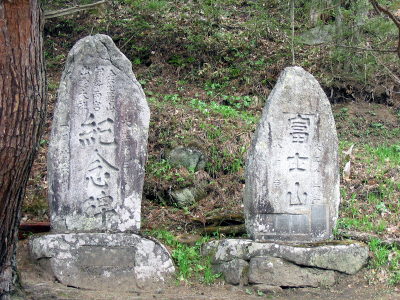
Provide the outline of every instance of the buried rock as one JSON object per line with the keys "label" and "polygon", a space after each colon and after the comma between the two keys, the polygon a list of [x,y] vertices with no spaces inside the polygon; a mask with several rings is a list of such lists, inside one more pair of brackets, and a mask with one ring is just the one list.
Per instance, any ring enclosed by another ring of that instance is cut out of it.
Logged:
{"label": "buried rock", "polygon": [[167,157],[167,160],[173,165],[178,166],[182,166],[190,170],[197,171],[205,168],[207,160],[205,155],[202,150],[197,147],[193,146],[186,147],[180,146],[171,151]]}
{"label": "buried rock", "polygon": [[267,284],[256,284],[252,286],[254,291],[256,292],[269,293],[280,293],[283,291],[281,287],[279,286],[275,286]]}
{"label": "buried rock", "polygon": [[308,244],[297,246],[269,243],[253,243],[247,248],[249,257],[269,255],[282,258],[298,265],[310,267],[317,267],[323,269],[328,269],[342,272],[351,275],[356,274],[360,269],[366,265],[369,252],[369,248],[365,244],[351,241],[348,242],[338,241],[317,244]]}
{"label": "buried rock", "polygon": [[181,189],[172,191],[171,190],[170,195],[176,205],[181,208],[190,206],[203,199],[207,196],[207,186],[208,182],[207,181],[203,181],[198,184],[198,185],[191,187]]}
{"label": "buried rock", "polygon": [[240,259],[236,259],[231,261],[215,265],[213,269],[213,273],[217,274],[221,273],[225,275],[225,282],[236,285],[238,284],[247,285],[248,283],[249,264],[247,261]]}
{"label": "buried rock", "polygon": [[302,33],[299,39],[300,43],[302,43],[308,45],[316,45],[326,43],[332,41],[334,34],[335,36],[336,27],[332,25],[326,25],[322,27],[316,27],[306,31]]}

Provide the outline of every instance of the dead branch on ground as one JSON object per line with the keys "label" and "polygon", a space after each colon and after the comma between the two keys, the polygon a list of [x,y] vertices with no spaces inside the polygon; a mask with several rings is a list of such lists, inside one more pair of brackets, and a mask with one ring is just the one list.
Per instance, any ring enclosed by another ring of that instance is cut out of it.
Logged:
{"label": "dead branch on ground", "polygon": [[372,239],[379,240],[381,244],[387,246],[400,245],[400,239],[398,238],[388,238],[384,239],[380,238],[377,234],[360,232],[353,231],[347,230],[338,230],[336,236],[348,239],[351,239],[359,241],[366,243],[370,242]]}
{"label": "dead branch on ground", "polygon": [[84,5],[79,5],[72,7],[64,9],[62,9],[54,11],[47,11],[43,14],[45,15],[45,20],[49,19],[63,16],[86,10],[97,8],[106,4],[107,0],[101,0],[101,1],[90,4]]}

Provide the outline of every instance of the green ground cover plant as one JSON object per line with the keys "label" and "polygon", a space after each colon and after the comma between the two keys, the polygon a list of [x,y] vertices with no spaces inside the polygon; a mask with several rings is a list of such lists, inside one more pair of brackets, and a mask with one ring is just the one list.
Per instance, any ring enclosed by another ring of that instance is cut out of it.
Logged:
{"label": "green ground cover plant", "polygon": [[217,278],[221,277],[221,274],[213,274],[210,259],[209,257],[202,257],[200,254],[200,249],[202,244],[207,242],[210,240],[210,236],[205,236],[200,240],[196,242],[194,246],[187,245],[177,241],[176,237],[173,233],[162,228],[158,228],[153,230],[150,235],[164,242],[164,244],[172,248],[172,256],[175,261],[178,271],[176,274],[176,286],[182,281],[189,281],[195,279],[202,283],[209,284],[213,283]]}

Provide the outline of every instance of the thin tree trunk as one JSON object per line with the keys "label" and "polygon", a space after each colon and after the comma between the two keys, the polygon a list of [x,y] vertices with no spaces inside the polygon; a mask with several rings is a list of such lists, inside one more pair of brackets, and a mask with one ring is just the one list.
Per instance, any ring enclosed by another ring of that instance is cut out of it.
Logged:
{"label": "thin tree trunk", "polygon": [[343,38],[342,19],[341,8],[341,1],[338,1],[336,8],[336,19],[337,36],[337,40]]}
{"label": "thin tree trunk", "polygon": [[295,23],[294,14],[294,4],[295,0],[291,0],[291,11],[290,9],[291,14],[292,32],[292,64],[294,67],[295,63],[295,59],[294,42],[294,21]]}
{"label": "thin tree trunk", "polygon": [[46,91],[45,70],[43,50],[43,23],[42,12],[38,0],[0,0],[0,297],[15,289],[16,270],[15,257],[18,227],[23,199],[25,195],[25,189],[31,167],[35,157],[43,126],[46,112]]}

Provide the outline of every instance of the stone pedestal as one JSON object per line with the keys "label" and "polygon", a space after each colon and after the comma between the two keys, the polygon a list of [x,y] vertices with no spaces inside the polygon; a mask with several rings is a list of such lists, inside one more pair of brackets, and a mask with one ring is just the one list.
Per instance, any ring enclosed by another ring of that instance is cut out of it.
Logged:
{"label": "stone pedestal", "polygon": [[117,233],[113,234],[99,233],[72,233],[70,234],[52,234],[41,236],[31,236],[30,241],[30,248],[33,258],[38,261],[39,265],[65,285],[80,288],[99,290],[124,291],[132,291],[150,284],[157,284],[170,283],[171,277],[175,270],[169,251],[159,242],[133,234]]}
{"label": "stone pedestal", "polygon": [[270,242],[263,243],[239,239],[228,239],[224,240],[213,241],[203,245],[201,251],[202,256],[209,256],[212,264],[214,273],[222,273],[229,284],[265,284],[273,286],[290,287],[313,287],[333,285],[335,281],[335,271],[352,275],[358,272],[367,263],[369,248],[365,244],[357,242],[331,242],[320,244],[316,243],[293,245]]}

